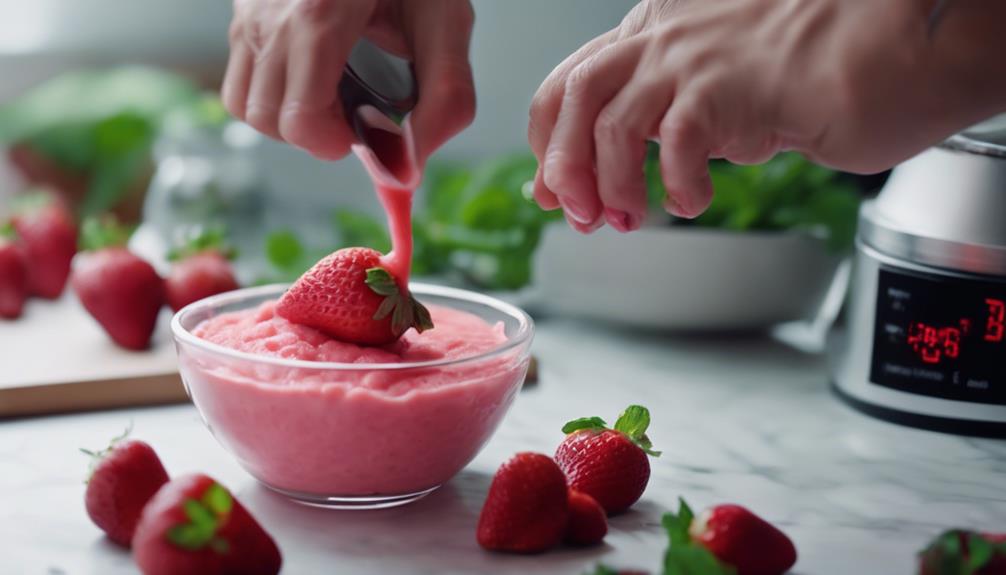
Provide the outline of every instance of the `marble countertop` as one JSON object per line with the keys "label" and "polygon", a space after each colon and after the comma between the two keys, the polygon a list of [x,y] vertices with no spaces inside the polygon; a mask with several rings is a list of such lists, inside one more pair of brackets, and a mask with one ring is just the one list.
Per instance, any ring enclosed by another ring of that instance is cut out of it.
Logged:
{"label": "marble countertop", "polygon": [[[665,541],[659,519],[683,495],[698,509],[719,502],[740,502],[771,520],[792,536],[801,556],[794,572],[803,575],[892,575],[913,573],[915,552],[946,526],[965,526],[1002,530],[1006,525],[1006,442],[963,438],[900,427],[868,418],[844,407],[829,393],[823,358],[765,337],[739,338],[649,336],[556,319],[541,323],[534,349],[542,364],[539,384],[526,388],[488,446],[466,470],[431,496],[409,506],[381,511],[332,511],[299,506],[258,486],[215,442],[191,406],[137,409],[0,422],[0,574],[124,574],[137,572],[128,554],[108,543],[89,522],[81,504],[86,461],[76,448],[100,445],[133,421],[135,436],[153,443],[171,473],[204,471],[228,485],[275,536],[284,554],[284,573],[423,574],[468,573],[582,573],[600,560],[612,566],[644,568],[657,573]],[[613,418],[627,403],[646,403],[654,414],[651,439],[665,454],[654,462],[649,490],[631,512],[612,519],[605,545],[589,550],[561,549],[535,557],[484,553],[474,542],[474,526],[492,474],[502,461],[519,450],[554,451],[563,421],[586,414]]]}

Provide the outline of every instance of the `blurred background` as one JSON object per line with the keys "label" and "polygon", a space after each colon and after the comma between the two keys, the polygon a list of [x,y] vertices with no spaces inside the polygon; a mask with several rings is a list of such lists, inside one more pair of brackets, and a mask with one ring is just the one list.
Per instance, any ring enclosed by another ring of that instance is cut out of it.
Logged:
{"label": "blurred background", "polygon": [[[535,171],[525,134],[528,105],[537,87],[555,65],[586,41],[617,24],[634,3],[628,0],[475,1],[476,22],[471,53],[479,102],[476,122],[434,156],[415,206],[416,275],[484,290],[516,294],[532,310],[594,317],[649,328],[692,329],[759,329],[778,322],[814,317],[851,242],[859,196],[878,187],[882,179],[857,179],[819,168],[794,155],[783,156],[763,167],[713,166],[717,198],[710,212],[695,222],[675,221],[657,208],[643,232],[622,237],[606,229],[585,239],[550,223],[562,217],[542,212],[522,195],[522,186]],[[292,280],[321,255],[344,245],[388,246],[382,215],[362,166],[352,157],[336,163],[322,162],[228,120],[215,95],[226,64],[230,3],[223,0],[37,0],[33,2],[0,1],[0,161],[0,219],[16,194],[44,186],[69,200],[79,219],[111,212],[137,228],[129,246],[164,272],[168,264],[163,256],[174,243],[205,228],[223,229],[240,254],[235,265],[242,284]],[[658,206],[664,193],[654,162],[646,169],[653,205]],[[631,299],[621,293],[625,275],[644,273]],[[763,299],[737,298],[737,281]],[[640,270],[629,267],[642,258],[658,264]]]}

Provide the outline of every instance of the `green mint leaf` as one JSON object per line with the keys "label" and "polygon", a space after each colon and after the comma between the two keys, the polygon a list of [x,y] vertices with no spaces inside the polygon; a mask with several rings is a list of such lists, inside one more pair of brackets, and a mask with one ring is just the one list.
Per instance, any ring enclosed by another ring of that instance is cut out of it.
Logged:
{"label": "green mint leaf", "polygon": [[5,239],[15,239],[16,235],[15,229],[12,221],[8,221],[0,225],[0,238]]}
{"label": "green mint leaf", "polygon": [[399,294],[399,289],[397,284],[394,279],[388,271],[379,267],[366,269],[366,278],[365,283],[376,293],[383,296],[393,296]]}
{"label": "green mint leaf", "polygon": [[202,499],[202,504],[211,511],[218,517],[229,514],[233,507],[233,498],[227,489],[217,483],[212,483],[204,493]]}
{"label": "green mint leaf", "polygon": [[339,245],[344,248],[353,246],[368,247],[384,253],[388,252],[391,248],[390,239],[381,222],[368,214],[345,210],[338,210],[333,215],[333,223],[339,238]]}
{"label": "green mint leaf", "polygon": [[620,416],[614,425],[614,429],[621,432],[634,439],[644,435],[650,423],[650,415],[648,409],[639,405],[630,405]]}
{"label": "green mint leaf", "polygon": [[267,260],[274,266],[280,269],[289,269],[298,265],[304,255],[304,247],[296,235],[289,231],[285,230],[280,230],[268,234],[265,241],[265,252]]}
{"label": "green mint leaf", "polygon": [[677,514],[668,512],[663,515],[662,523],[667,533],[671,545],[687,545],[691,543],[691,538],[689,530],[694,519],[694,514],[691,508],[683,498],[679,498],[679,509]]}
{"label": "green mint leaf", "polygon": [[382,320],[392,313],[395,308],[399,303],[400,299],[401,298],[397,295],[386,297],[376,311],[372,319],[376,321]]}
{"label": "green mint leaf", "polygon": [[598,431],[606,429],[607,425],[605,421],[599,417],[594,416],[576,419],[568,422],[562,427],[562,432],[568,434],[572,433],[579,430],[587,429],[598,430]]}

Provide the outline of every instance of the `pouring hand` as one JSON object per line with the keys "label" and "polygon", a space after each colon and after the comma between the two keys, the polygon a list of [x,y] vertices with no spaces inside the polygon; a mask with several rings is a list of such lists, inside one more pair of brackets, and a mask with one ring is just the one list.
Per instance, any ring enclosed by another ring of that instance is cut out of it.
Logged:
{"label": "pouring hand", "polygon": [[384,49],[414,62],[420,94],[411,120],[420,161],[473,120],[476,102],[467,52],[474,15],[468,0],[425,0],[421,3],[402,0],[234,0],[234,15],[229,34],[231,50],[222,90],[222,100],[232,115],[273,138],[287,142],[324,159],[337,159],[346,155],[355,138],[343,115],[337,89],[351,47],[364,36]]}

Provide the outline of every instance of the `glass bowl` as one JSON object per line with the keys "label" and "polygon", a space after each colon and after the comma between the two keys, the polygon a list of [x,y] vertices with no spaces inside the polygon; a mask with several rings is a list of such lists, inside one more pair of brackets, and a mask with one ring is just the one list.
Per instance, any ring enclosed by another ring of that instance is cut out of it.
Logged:
{"label": "glass bowl", "polygon": [[247,353],[210,342],[192,333],[199,324],[220,314],[256,308],[264,302],[280,298],[287,286],[275,285],[242,289],[200,300],[180,310],[171,321],[181,376],[189,395],[211,432],[251,475],[267,487],[303,503],[340,508],[372,508],[396,506],[421,498],[451,478],[473,459],[499,425],[521,387],[528,365],[534,323],[525,312],[507,303],[469,291],[414,283],[411,291],[424,304],[465,311],[503,329],[506,340],[490,351],[466,357],[406,363],[329,363]]}

